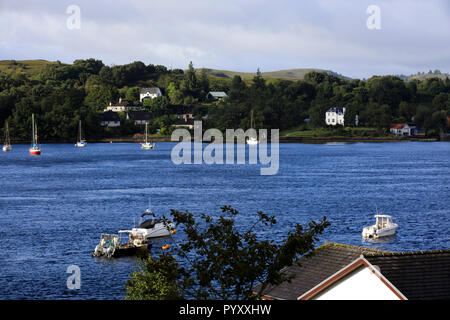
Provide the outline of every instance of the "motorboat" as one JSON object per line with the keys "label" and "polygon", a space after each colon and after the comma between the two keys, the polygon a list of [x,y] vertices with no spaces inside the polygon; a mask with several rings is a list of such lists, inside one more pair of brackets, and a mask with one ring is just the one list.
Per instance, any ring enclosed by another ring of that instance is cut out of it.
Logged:
{"label": "motorboat", "polygon": [[[174,228],[173,224],[167,221],[163,221],[163,219],[156,219],[155,215],[148,208],[141,216],[140,222],[138,226],[133,228],[130,230],[125,230],[122,232],[129,232],[131,237],[138,239],[142,237],[141,241],[146,242],[152,238],[156,238],[169,236],[174,232]],[[151,219],[145,219],[143,218],[150,215]]]}
{"label": "motorboat", "polygon": [[398,225],[392,221],[392,217],[388,215],[380,215],[375,215],[376,221],[375,225],[364,227],[362,233],[362,237],[366,239],[369,238],[376,239],[380,237],[384,237],[391,236],[395,235]]}
{"label": "motorboat", "polygon": [[149,252],[152,246],[151,243],[142,241],[142,236],[140,240],[130,234],[128,242],[122,243],[122,239],[121,235],[128,232],[126,231],[119,231],[119,234],[103,234],[101,235],[99,244],[95,248],[91,256],[98,257],[115,258],[119,257],[128,256],[139,256],[143,257],[148,256]]}

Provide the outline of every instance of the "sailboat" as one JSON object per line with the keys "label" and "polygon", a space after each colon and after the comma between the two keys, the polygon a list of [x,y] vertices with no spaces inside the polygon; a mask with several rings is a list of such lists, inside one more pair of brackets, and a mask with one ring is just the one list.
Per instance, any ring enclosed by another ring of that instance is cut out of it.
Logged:
{"label": "sailboat", "polygon": [[2,150],[5,151],[11,151],[12,149],[11,142],[10,144],[9,130],[8,123],[6,120],[5,125],[5,141]]}
{"label": "sailboat", "polygon": [[154,149],[155,145],[155,143],[152,143],[148,142],[148,137],[147,139],[148,133],[148,125],[146,122],[145,127],[145,140],[142,144],[141,142],[141,149],[145,150],[149,150]]}
{"label": "sailboat", "polygon": [[[250,145],[257,145],[259,143],[257,137],[251,136],[253,137],[249,137],[248,141],[247,139],[247,144]],[[251,124],[250,128],[253,128],[253,109],[251,112]]]}
{"label": "sailboat", "polygon": [[34,118],[34,114],[32,114],[32,144],[30,150],[29,148],[30,155],[40,155],[41,153],[41,149],[39,145],[38,144],[37,137],[38,139],[37,130],[37,126],[35,123]]}
{"label": "sailboat", "polygon": [[84,147],[88,144],[87,143],[85,139],[82,139],[82,135],[81,120],[79,122],[79,136],[76,144],[74,145],[77,147]]}

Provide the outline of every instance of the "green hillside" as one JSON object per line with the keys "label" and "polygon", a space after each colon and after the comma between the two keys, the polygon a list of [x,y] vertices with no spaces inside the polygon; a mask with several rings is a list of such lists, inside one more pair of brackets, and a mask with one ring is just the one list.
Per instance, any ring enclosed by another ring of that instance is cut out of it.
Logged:
{"label": "green hillside", "polygon": [[[303,80],[306,74],[312,71],[323,72],[340,77],[350,79],[329,70],[318,69],[308,68],[300,68],[298,69],[293,69],[283,70],[268,72],[262,72],[262,76],[267,79],[271,79],[296,80]],[[226,78],[230,79],[237,75],[238,75],[244,80],[252,80],[256,73],[240,72],[224,70],[220,70],[212,69],[205,68],[207,75],[213,77],[222,78]],[[197,69],[198,73],[203,69]]]}
{"label": "green hillside", "polygon": [[44,68],[48,65],[52,64],[56,64],[59,62],[53,62],[45,60],[0,60],[0,71],[10,74],[10,73],[17,72],[22,73],[31,78],[36,75]]}

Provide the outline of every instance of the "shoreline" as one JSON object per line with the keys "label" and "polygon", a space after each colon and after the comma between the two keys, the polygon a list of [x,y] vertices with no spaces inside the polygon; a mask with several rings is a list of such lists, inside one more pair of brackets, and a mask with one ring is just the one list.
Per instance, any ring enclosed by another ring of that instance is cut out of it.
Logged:
{"label": "shoreline", "polygon": [[[312,138],[292,137],[279,137],[279,143],[296,143],[315,144],[340,143],[356,143],[360,142],[373,143],[398,142],[450,142],[449,140],[440,140],[436,138],[403,138],[401,139],[383,138],[341,137],[316,137]],[[103,138],[101,139],[97,139],[87,140],[87,143],[141,143],[141,139],[127,138]],[[75,144],[77,141],[69,140],[44,140],[39,143],[44,144]],[[176,141],[172,141],[170,137],[151,137],[150,140],[154,142],[178,142]],[[20,145],[25,144],[30,144],[29,141],[19,140],[11,141],[12,145],[16,144]],[[203,143],[211,143],[211,141],[203,141]]]}

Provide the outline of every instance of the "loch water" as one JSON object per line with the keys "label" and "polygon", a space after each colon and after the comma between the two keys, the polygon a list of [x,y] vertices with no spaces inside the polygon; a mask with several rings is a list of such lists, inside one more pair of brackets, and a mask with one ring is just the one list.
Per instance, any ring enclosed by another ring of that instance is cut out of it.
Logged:
{"label": "loch water", "polygon": [[[189,210],[199,217],[202,212],[212,216],[221,215],[220,205],[230,205],[241,212],[236,218],[237,227],[244,229],[253,222],[259,210],[276,217],[278,222],[272,229],[257,229],[261,237],[280,241],[298,223],[304,224],[326,215],[331,224],[321,236],[321,240],[395,251],[450,249],[450,142],[407,142],[399,143],[305,144],[279,144],[279,173],[271,176],[260,175],[260,165],[175,165],[171,160],[171,153],[174,143],[157,143],[155,150],[143,151],[134,143],[90,144],[85,148],[77,148],[72,144],[43,144],[41,157],[33,157],[28,154],[28,145],[14,145],[12,151],[0,153],[0,299],[124,299],[125,283],[137,262],[134,258],[108,259],[92,258],[91,254],[102,232],[115,233],[121,229],[129,229],[139,222],[139,216],[149,205],[157,215],[169,215],[170,209]],[[376,207],[380,213],[392,215],[399,228],[396,236],[387,240],[365,241],[360,237],[363,226],[373,224]],[[67,268],[72,265],[80,266],[81,286],[79,290],[67,289]],[[183,239],[182,231],[174,236]],[[159,240],[155,245],[164,244],[166,240]]]}

